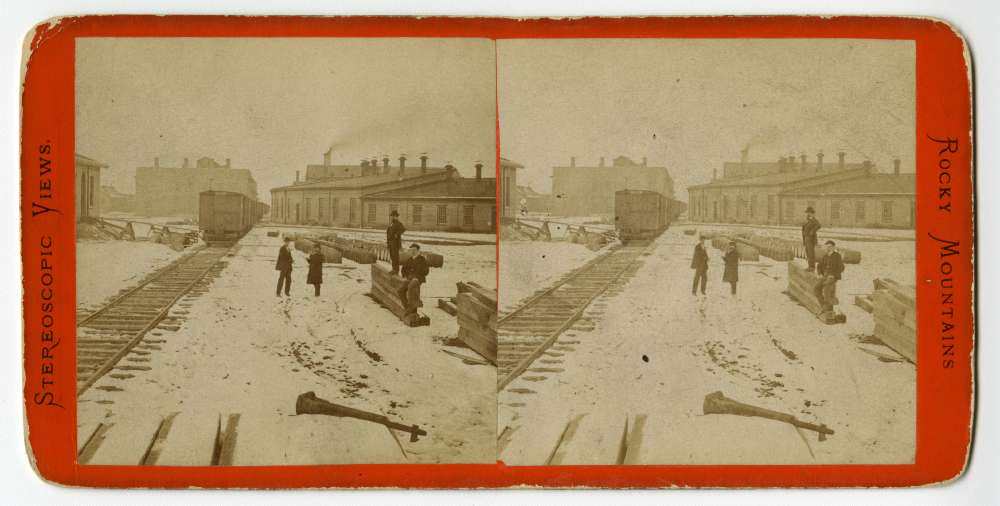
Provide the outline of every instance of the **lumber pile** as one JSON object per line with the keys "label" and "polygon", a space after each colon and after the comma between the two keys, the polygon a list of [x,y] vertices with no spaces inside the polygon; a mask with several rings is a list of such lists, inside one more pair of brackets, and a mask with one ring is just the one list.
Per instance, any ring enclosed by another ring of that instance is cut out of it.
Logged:
{"label": "lumber pile", "polygon": [[902,285],[890,279],[874,279],[875,290],[871,297],[874,321],[874,336],[912,363],[916,364],[916,326],[915,287]]}
{"label": "lumber pile", "polygon": [[532,240],[538,240],[551,241],[551,232],[547,221],[543,222],[541,227],[529,224],[519,220],[515,220],[513,224],[515,230],[528,236]]}
{"label": "lumber pile", "polygon": [[[342,252],[343,256],[356,262],[365,264],[372,263],[378,260],[389,262],[390,258],[387,245],[383,242],[344,238],[333,235],[323,237],[320,241],[325,241],[328,246],[338,249]],[[427,251],[422,252],[428,263],[429,267],[443,267],[443,255]],[[402,248],[400,252],[400,262],[405,261],[410,255],[409,248]]]}
{"label": "lumber pile", "polygon": [[840,313],[833,315],[823,315],[822,307],[814,292],[815,287],[820,283],[820,277],[816,274],[807,270],[806,266],[798,261],[788,261],[788,292],[791,297],[819,318],[824,318],[825,323],[846,323],[846,317]]}
{"label": "lumber pile", "polygon": [[574,231],[571,227],[568,231],[569,240],[574,243],[585,245],[589,250],[596,251],[604,247],[609,241],[609,237],[605,234],[591,232],[587,231],[585,227],[581,225]]}
{"label": "lumber pile", "polygon": [[406,314],[405,305],[399,294],[399,290],[406,285],[406,280],[398,275],[394,275],[388,267],[372,262],[371,275],[372,282],[371,289],[371,296],[398,317],[407,325],[412,327],[430,325],[430,319],[418,309],[416,314]]}
{"label": "lumber pile", "polygon": [[[756,248],[766,257],[779,261],[788,261],[796,258],[807,259],[805,245],[800,241],[760,235],[749,232],[744,232],[735,235],[734,239],[741,243],[747,244]],[[844,264],[859,264],[861,260],[861,253],[856,250],[837,246]],[[822,244],[817,245],[815,252],[817,261],[825,255]]]}
{"label": "lumber pile", "polygon": [[360,264],[374,264],[377,258],[375,254],[365,249],[356,247],[352,240],[340,238],[335,236],[327,236],[323,239],[314,239],[319,245],[338,250],[343,258],[346,258]]}
{"label": "lumber pile", "polygon": [[[755,247],[737,241],[736,250],[741,261],[759,261],[759,252]],[[724,252],[727,251],[729,243],[733,240],[729,237],[720,235],[715,235],[711,240],[712,246]]]}
{"label": "lumber pile", "polygon": [[470,348],[495,365],[497,360],[497,294],[496,290],[487,289],[473,282],[457,282],[458,293],[455,299],[456,303],[459,328],[458,338]]}

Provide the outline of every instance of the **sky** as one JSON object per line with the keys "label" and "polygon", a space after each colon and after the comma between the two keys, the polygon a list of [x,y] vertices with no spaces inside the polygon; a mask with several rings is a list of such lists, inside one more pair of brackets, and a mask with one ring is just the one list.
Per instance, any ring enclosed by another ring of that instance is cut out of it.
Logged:
{"label": "sky", "polygon": [[77,38],[76,81],[76,151],[110,165],[102,173],[102,183],[130,193],[134,191],[134,168],[151,165],[157,156],[162,166],[180,166],[186,156],[192,163],[204,155],[252,171],[264,201],[270,188],[290,184],[307,164],[322,164],[324,152],[332,146],[334,164],[358,164],[361,159],[388,154],[395,165],[403,152],[413,164],[421,153],[428,153],[430,166],[455,165],[463,176],[475,176],[474,162],[482,160],[488,171],[495,170],[496,144],[495,50],[492,41],[484,39],[214,38]]}
{"label": "sky", "polygon": [[775,161],[782,156],[807,154],[811,163],[822,150],[826,163],[835,162],[837,151],[845,151],[848,163],[871,159],[882,172],[892,171],[894,157],[901,159],[901,172],[915,172],[915,49],[912,41],[841,39],[631,39],[500,40],[497,44],[501,156],[523,164],[517,182],[543,192],[551,191],[551,167],[569,165],[570,156],[576,156],[578,165],[596,166],[601,155],[609,161],[620,154],[638,161],[645,155],[651,165],[666,166],[675,180],[675,196],[687,201],[686,186],[707,182],[724,161],[739,161],[741,149],[749,146],[749,161]]}

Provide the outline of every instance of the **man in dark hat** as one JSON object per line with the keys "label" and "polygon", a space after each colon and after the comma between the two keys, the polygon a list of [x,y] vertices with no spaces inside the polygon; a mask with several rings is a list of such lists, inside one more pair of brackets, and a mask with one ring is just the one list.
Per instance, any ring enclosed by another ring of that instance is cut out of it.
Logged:
{"label": "man in dark hat", "polygon": [[818,263],[817,270],[820,277],[820,281],[813,290],[820,303],[824,314],[832,316],[834,306],[838,304],[836,293],[836,283],[839,281],[844,270],[844,265],[840,254],[836,249],[834,241],[829,240],[824,243],[825,254]]}
{"label": "man in dark hat", "polygon": [[802,238],[806,253],[808,264],[808,271],[813,272],[816,266],[815,251],[818,241],[817,234],[821,227],[821,225],[815,217],[815,210],[811,207],[806,207],[806,220],[802,227]]}
{"label": "man in dark hat", "polygon": [[282,286],[284,286],[284,292],[286,296],[290,295],[291,276],[293,260],[291,252],[292,238],[285,235],[283,244],[280,248],[275,268],[279,273],[276,291],[276,296],[281,296]]}
{"label": "man in dark hat", "polygon": [[397,210],[392,210],[390,214],[390,223],[386,231],[387,235],[387,246],[390,256],[393,274],[398,274],[400,267],[399,253],[402,248],[402,235],[406,230],[402,223],[398,220],[399,214]]}
{"label": "man in dark hat", "polygon": [[692,287],[692,295],[697,295],[697,290],[700,283],[700,289],[703,296],[706,292],[707,276],[708,264],[709,258],[704,244],[705,240],[704,236],[699,236],[697,244],[695,246],[691,266],[695,271]]}
{"label": "man in dark hat", "polygon": [[407,314],[413,314],[417,312],[417,308],[423,306],[420,297],[420,286],[426,282],[426,277],[429,272],[429,267],[425,257],[423,256],[419,244],[413,243],[410,247],[410,256],[402,266],[402,275],[407,282],[405,286],[405,294],[399,293],[405,305]]}

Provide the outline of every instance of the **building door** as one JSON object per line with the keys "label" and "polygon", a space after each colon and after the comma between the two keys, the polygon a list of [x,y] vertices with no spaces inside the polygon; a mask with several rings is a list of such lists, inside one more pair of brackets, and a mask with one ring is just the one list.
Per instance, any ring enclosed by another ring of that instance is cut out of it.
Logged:
{"label": "building door", "polygon": [[295,222],[296,224],[300,224],[300,204],[296,202],[295,207]]}

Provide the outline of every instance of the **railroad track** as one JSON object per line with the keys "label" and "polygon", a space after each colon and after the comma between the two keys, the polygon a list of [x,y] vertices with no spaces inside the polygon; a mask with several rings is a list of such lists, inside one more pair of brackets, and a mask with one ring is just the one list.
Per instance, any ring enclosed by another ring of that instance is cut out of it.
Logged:
{"label": "railroad track", "polygon": [[88,315],[77,320],[77,396],[81,395],[99,379],[110,371],[142,340],[146,333],[160,324],[174,304],[197,285],[229,251],[230,247],[202,247],[164,267],[135,287],[116,297],[104,306]]}
{"label": "railroad track", "polygon": [[649,243],[631,243],[614,248],[561,278],[555,285],[536,294],[516,308],[503,315],[498,322],[498,390],[502,391],[508,384],[523,373],[553,345],[566,330],[574,326],[591,303],[605,292],[626,273],[636,268],[638,258],[650,248]]}

